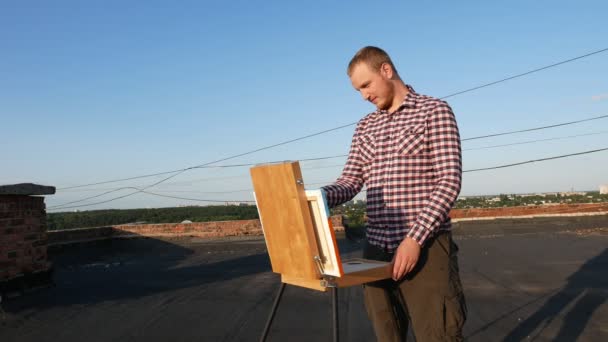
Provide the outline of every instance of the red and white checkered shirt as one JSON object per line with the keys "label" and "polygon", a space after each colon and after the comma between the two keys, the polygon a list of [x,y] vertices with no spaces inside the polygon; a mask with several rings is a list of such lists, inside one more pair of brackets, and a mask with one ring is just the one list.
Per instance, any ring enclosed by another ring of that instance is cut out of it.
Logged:
{"label": "red and white checkered shirt", "polygon": [[460,137],[454,114],[446,102],[416,93],[408,84],[409,93],[400,107],[393,113],[377,110],[359,121],[354,133],[347,161],[341,175],[334,184],[323,187],[330,207],[336,206],[352,199],[365,185],[367,190],[367,212],[368,220],[367,235],[369,243],[393,252],[407,235],[422,245],[430,237],[438,232],[451,230],[450,211],[460,191],[462,171]]}

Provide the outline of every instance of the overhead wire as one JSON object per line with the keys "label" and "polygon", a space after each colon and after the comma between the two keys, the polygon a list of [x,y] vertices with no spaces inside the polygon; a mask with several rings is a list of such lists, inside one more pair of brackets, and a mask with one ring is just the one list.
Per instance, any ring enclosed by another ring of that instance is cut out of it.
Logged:
{"label": "overhead wire", "polygon": [[[487,87],[521,77],[544,70],[568,63],[608,51],[608,48],[603,48],[589,53],[555,63],[502,79],[492,82],[484,84],[447,95],[439,98],[444,99]],[[268,149],[316,136],[344,128],[355,125],[356,121],[348,124],[322,131],[304,136],[261,148],[248,152],[213,162],[212,164]],[[92,183],[80,185],[64,187],[57,190],[62,190],[80,187],[130,180],[155,176],[187,170],[192,168],[187,168],[178,170],[161,172],[153,174],[138,176],[115,180]],[[482,137],[472,137],[464,140],[480,139]],[[193,167],[196,168],[202,167],[202,165]]]}
{"label": "overhead wire", "polygon": [[[466,170],[462,171],[464,173],[483,171],[505,168],[538,162],[546,161],[582,155],[600,152],[608,150],[608,147],[599,149],[580,152],[562,155],[543,158],[536,159],[520,162],[501,165],[491,167]],[[221,200],[196,199],[158,194],[149,192],[145,190],[140,190],[139,192],[165,197],[206,202],[237,202],[252,203],[255,201],[239,200]],[[66,209],[75,208],[106,203],[109,201],[103,201],[94,203],[72,206],[63,207],[58,209]],[[315,183],[309,183],[306,185],[316,185],[329,184],[332,182],[319,182]],[[248,191],[246,190],[239,190],[239,192],[244,191]]]}
{"label": "overhead wire", "polygon": [[69,205],[70,204],[82,202],[92,199],[96,198],[112,193],[123,190],[130,189],[137,189],[139,188],[131,187],[119,187],[121,188],[112,189],[108,191],[106,191],[100,194],[72,201],[56,205],[50,206],[47,208],[51,210]]}
{"label": "overhead wire", "polygon": [[587,151],[575,153],[563,155],[551,157],[536,159],[527,161],[508,164],[497,166],[492,167],[480,168],[462,171],[464,172],[473,172],[491,170],[510,167],[522,165],[532,163],[551,160],[581,155],[599,152],[608,150],[608,147],[599,149]]}
{"label": "overhead wire", "polygon": [[[356,124],[356,122],[344,125],[282,142],[224,158],[210,162],[195,166],[173,171],[167,171],[144,176],[130,177],[129,180],[166,174],[173,173],[173,174],[132,193],[116,197],[96,204],[100,204],[124,198],[146,190],[175,177],[191,169],[200,168],[221,162],[259,152],[265,150],[284,145],[348,127]],[[546,66],[532,70],[496,81],[468,89],[439,98],[444,99],[500,83],[554,67],[577,60],[607,51],[607,48],[599,50]],[[590,120],[581,120],[573,122],[557,125],[553,125],[542,128],[536,128],[508,133],[501,133],[479,137],[463,139],[463,141],[484,138],[530,131],[576,123]],[[108,182],[97,182],[86,185],[66,187],[62,189],[69,189],[86,186],[110,183]]]}
{"label": "overhead wire", "polygon": [[571,62],[594,55],[608,51],[608,47],[603,49],[597,50],[586,54],[555,63],[553,64],[535,69],[496,81],[488,83],[468,89],[461,91],[442,97],[441,99],[444,99],[462,94],[480,89],[511,80],[551,68]]}
{"label": "overhead wire", "polygon": [[460,141],[467,141],[487,138],[501,136],[514,134],[519,133],[534,131],[557,127],[570,125],[585,122],[602,119],[607,118],[608,114],[589,118],[573,121],[562,123],[526,129],[506,132],[492,134],[462,139]]}
{"label": "overhead wire", "polygon": [[[538,142],[571,138],[608,133],[604,131],[601,132],[597,132],[585,134],[561,137],[557,137],[545,139],[540,139],[514,143],[489,146],[475,148],[465,149],[462,151],[471,150],[488,149],[493,148],[533,143]],[[139,189],[132,187],[120,187],[122,188],[112,189],[100,194],[61,204],[50,207],[48,209],[56,209],[71,204],[85,201],[96,198],[118,191],[128,189]],[[543,128],[548,128],[573,124],[598,119],[608,117],[607,115],[575,121],[554,125],[546,126]],[[303,159],[300,161],[309,161],[324,160],[344,157],[348,155],[338,155],[336,156],[332,156],[312,158]],[[260,163],[250,163],[248,164],[220,165],[222,166],[216,166],[225,168],[232,167],[239,167],[255,165]],[[230,178],[240,178],[241,176],[235,177],[224,177],[208,179],[187,181],[188,183]],[[308,169],[326,168],[343,166],[341,165],[330,165],[332,166],[314,167],[309,167]],[[525,131],[536,130],[541,128],[532,128],[534,129],[522,130]]]}
{"label": "overhead wire", "polygon": [[519,145],[535,143],[540,142],[560,140],[569,139],[586,136],[604,134],[608,133],[608,131],[601,131],[603,132],[598,132],[583,134],[567,136],[557,137],[542,139],[531,140],[513,143],[495,145],[478,147],[462,149],[464,151],[479,150],[496,148],[503,147]]}
{"label": "overhead wire", "polygon": [[156,196],[175,199],[186,200],[204,202],[213,202],[224,203],[228,202],[237,203],[235,202],[244,203],[255,203],[255,201],[247,200],[240,200],[236,201],[230,200],[217,200],[201,199],[182,197],[176,196],[164,195],[147,191],[140,191],[143,193]]}
{"label": "overhead wire", "polygon": [[[196,166],[177,170],[162,172],[151,174],[107,181],[98,182],[72,186],[63,187],[56,189],[60,191],[97,185],[112,183],[130,180],[153,177],[161,175],[186,171],[192,169],[215,168],[229,168],[236,167],[253,166],[261,164],[283,162],[281,161],[268,161],[266,162],[262,162],[222,165],[218,165]],[[461,142],[486,138],[500,136],[546,129],[575,124],[590,121],[608,118],[608,114],[589,118],[573,121],[545,126],[536,127],[532,128],[498,133],[461,139]],[[346,153],[341,155],[329,156],[311,158],[297,159],[300,161],[314,161],[339,158],[348,156]]]}
{"label": "overhead wire", "polygon": [[[133,187],[126,187],[122,189],[130,188],[131,189],[138,189],[140,193],[161,197],[168,198],[186,200],[202,202],[219,203],[233,202],[248,203],[255,203],[255,201],[247,200],[217,200],[205,199],[191,198],[175,196],[159,194],[157,193],[148,191]],[[84,204],[82,205],[72,206],[60,208],[54,207],[49,207],[49,210],[75,208],[92,205],[93,204]]]}

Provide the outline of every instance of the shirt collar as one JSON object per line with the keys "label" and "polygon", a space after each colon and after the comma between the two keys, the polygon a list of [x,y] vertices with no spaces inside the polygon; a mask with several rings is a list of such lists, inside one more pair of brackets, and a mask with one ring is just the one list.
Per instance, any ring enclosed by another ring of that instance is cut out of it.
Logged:
{"label": "shirt collar", "polygon": [[406,84],[407,90],[408,88],[408,93],[404,100],[404,101],[400,107],[413,108],[417,107],[416,106],[416,102],[419,95],[420,94],[416,93],[412,86]]}
{"label": "shirt collar", "polygon": [[[399,106],[395,112],[399,111],[403,108],[407,108],[411,109],[416,107],[417,98],[419,97],[419,94],[415,92],[414,88],[410,85],[406,84],[407,90],[408,88],[408,93],[404,99],[404,100],[400,106]],[[379,110],[377,109],[374,114],[378,115],[381,114],[386,114],[389,112],[385,110]]]}

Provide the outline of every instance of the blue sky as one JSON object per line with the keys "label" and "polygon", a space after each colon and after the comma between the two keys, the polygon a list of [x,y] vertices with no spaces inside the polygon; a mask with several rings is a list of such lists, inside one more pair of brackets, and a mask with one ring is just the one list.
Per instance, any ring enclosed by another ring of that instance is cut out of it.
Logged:
{"label": "blue sky", "polygon": [[[390,53],[403,79],[421,93],[439,97],[608,47],[607,2],[601,1],[436,2],[432,4],[395,2],[171,1],[0,1],[0,114],[2,125],[0,148],[3,159],[0,184],[28,182],[64,187],[190,167],[356,121],[374,109],[353,90],[345,73],[346,64],[360,47],[376,44]],[[608,52],[507,82],[446,99],[455,111],[463,138],[565,122],[608,114]],[[588,155],[497,170],[464,174],[462,195],[583,190],[596,190],[608,181],[608,151]],[[564,127],[463,143],[464,170],[485,167],[608,147],[608,118]],[[163,195],[229,201],[250,199],[248,167],[191,170],[149,190]],[[354,126],[222,163],[235,164],[341,155],[347,152]],[[59,191],[46,199],[48,207],[122,187],[145,186],[163,179],[152,178]],[[312,189],[337,178],[345,158],[327,160],[301,163],[305,180]],[[138,194],[115,201],[77,209],[152,207],[202,203]],[[595,135],[490,149],[466,150],[471,148],[591,133]],[[124,189],[89,202],[99,201],[133,192]]]}

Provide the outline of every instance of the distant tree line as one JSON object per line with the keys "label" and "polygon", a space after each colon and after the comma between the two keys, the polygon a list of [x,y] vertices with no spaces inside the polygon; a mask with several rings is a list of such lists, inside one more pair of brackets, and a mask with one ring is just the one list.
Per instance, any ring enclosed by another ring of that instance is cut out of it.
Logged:
{"label": "distant tree line", "polygon": [[455,204],[454,208],[458,209],[475,208],[491,208],[502,207],[525,206],[535,205],[566,204],[595,203],[603,203],[608,202],[608,194],[600,194],[598,191],[587,191],[589,192],[571,194],[567,193],[542,194],[530,195],[502,194],[495,196],[463,197],[459,198]]}
{"label": "distant tree line", "polygon": [[353,201],[351,200],[339,206],[335,207],[330,210],[332,215],[343,215],[346,224],[350,227],[361,227],[365,225],[366,207],[366,203],[363,201]]}
{"label": "distant tree line", "polygon": [[[102,210],[90,211],[54,213],[47,214],[48,230],[94,227],[134,223],[177,223],[187,220],[195,222],[259,219],[256,205],[222,205],[220,206],[163,208],[155,209]],[[584,194],[551,194],[528,196],[501,194],[497,196],[469,197],[459,199],[455,204],[455,208],[480,208],[505,207],[531,205],[541,205],[563,203],[597,203],[608,202],[608,195],[597,192],[588,192]],[[364,201],[351,201],[331,209],[331,215],[344,215],[347,223],[351,227],[364,227],[365,221],[366,205]]]}
{"label": "distant tree line", "polygon": [[258,214],[257,207],[253,205],[240,206],[236,205],[223,205],[219,206],[191,207],[181,207],[150,209],[100,210],[76,212],[71,212],[51,213],[47,214],[47,225],[49,230],[83,228],[115,225],[133,223],[146,223],[150,224],[159,223],[178,223],[187,220],[194,222],[258,219]]}

